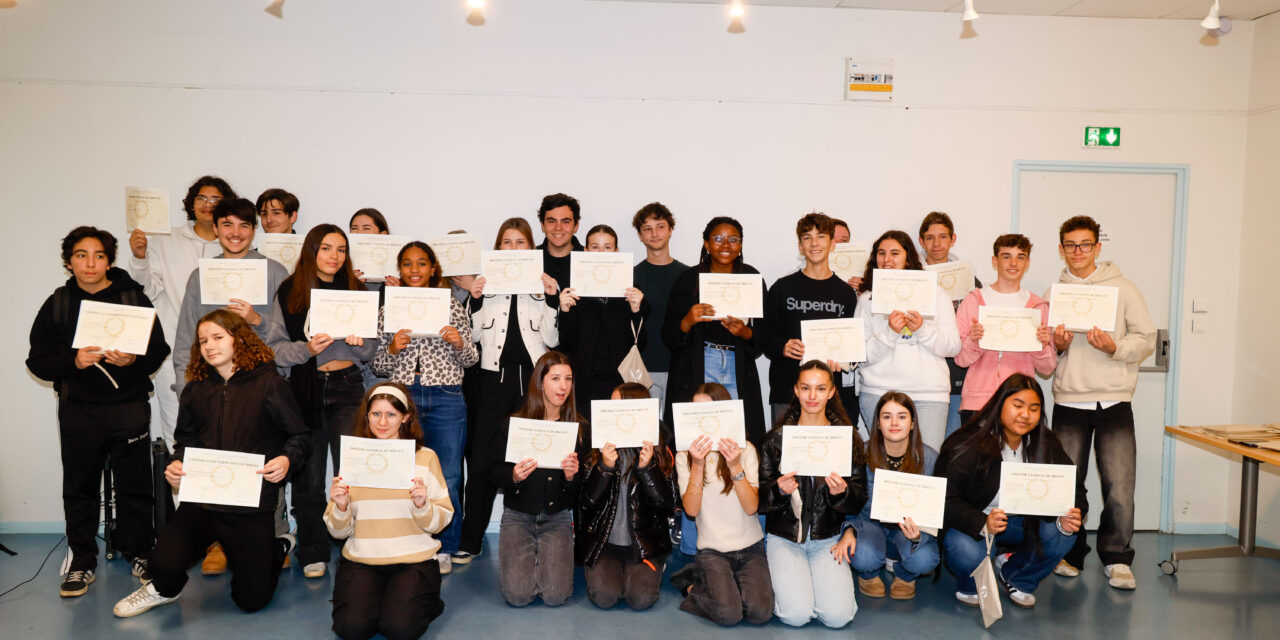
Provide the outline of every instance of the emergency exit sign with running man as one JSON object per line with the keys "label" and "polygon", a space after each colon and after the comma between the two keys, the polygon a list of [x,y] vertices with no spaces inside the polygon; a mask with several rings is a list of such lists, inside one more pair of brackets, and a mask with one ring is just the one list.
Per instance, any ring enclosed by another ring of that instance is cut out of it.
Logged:
{"label": "emergency exit sign with running man", "polygon": [[1119,147],[1121,140],[1121,129],[1118,127],[1107,127],[1089,126],[1084,128],[1084,147]]}

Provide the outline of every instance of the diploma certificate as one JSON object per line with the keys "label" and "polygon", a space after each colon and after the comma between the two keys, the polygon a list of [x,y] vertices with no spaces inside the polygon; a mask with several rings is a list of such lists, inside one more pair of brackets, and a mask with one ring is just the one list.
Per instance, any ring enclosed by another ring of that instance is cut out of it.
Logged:
{"label": "diploma certificate", "polygon": [[838,319],[801,320],[801,340],[804,345],[804,354],[801,359],[807,361],[816,359],[824,363],[829,359],[841,363],[866,362],[864,325],[862,318],[842,318]]}
{"label": "diploma certificate", "polygon": [[539,468],[561,468],[561,461],[576,449],[579,427],[577,422],[568,422],[535,420],[512,417],[509,423],[509,429],[504,461],[517,463],[530,458],[536,461]]}
{"label": "diploma certificate", "polygon": [[169,214],[169,192],[165,189],[148,189],[133,187],[126,187],[125,191],[126,201],[126,227],[130,232],[135,229],[139,229],[148,234],[163,235],[171,234]]}
{"label": "diploma certificate", "polygon": [[409,329],[411,335],[417,337],[439,337],[439,331],[450,323],[452,295],[450,289],[422,287],[384,287],[383,328],[384,332],[393,334],[403,329]]}
{"label": "diploma certificate", "polygon": [[782,454],[779,469],[783,474],[795,471],[798,476],[824,477],[834,472],[843,477],[852,476],[852,456],[853,438],[857,436],[853,427],[832,425],[815,426],[783,425]]}
{"label": "diploma certificate", "polygon": [[886,269],[875,269],[873,273],[872,302],[872,313],[888,315],[894,311],[915,311],[924,316],[932,316],[936,314],[936,301],[937,273],[930,271]]}
{"label": "diploma certificate", "polygon": [[847,281],[853,277],[862,277],[867,263],[870,258],[870,245],[847,243],[840,243],[834,245],[828,259],[829,268],[838,275],[842,280]]}
{"label": "diploma certificate", "polygon": [[364,338],[378,338],[378,293],[369,291],[349,291],[312,289],[307,331],[309,335],[327,334],[335,340],[342,340],[351,335]]}
{"label": "diploma certificate", "polygon": [[482,250],[481,242],[477,237],[470,234],[448,234],[427,239],[428,244],[435,253],[441,269],[441,275],[445,277],[464,275],[472,275],[481,273],[481,265],[480,258]]}
{"label": "diploma certificate", "polygon": [[269,304],[267,259],[201,259],[199,262],[200,300],[201,305],[213,305],[224,306],[229,304],[232,298],[243,300],[252,305],[264,305]]}
{"label": "diploma certificate", "polygon": [[342,435],[340,439],[341,483],[354,487],[393,489],[411,489],[415,471],[416,442],[412,440],[364,438]]}
{"label": "diploma certificate", "polygon": [[1087,332],[1095,326],[1104,331],[1109,332],[1115,330],[1119,288],[1110,286],[1053,283],[1050,288],[1049,303],[1049,326],[1065,325],[1067,329],[1076,332]]}
{"label": "diploma certificate", "polygon": [[936,272],[938,279],[938,285],[944,289],[952,300],[962,300],[974,287],[974,278],[970,261],[957,261],[931,265],[924,265],[925,270]]}
{"label": "diploma certificate", "polygon": [[625,297],[627,288],[633,287],[633,257],[632,253],[575,251],[570,253],[570,287],[574,289],[574,293],[581,297]]}
{"label": "diploma certificate", "polygon": [[305,237],[297,234],[273,233],[264,233],[257,236],[257,250],[269,259],[275,260],[284,266],[290,273],[294,272]]}
{"label": "diploma certificate", "polygon": [[383,280],[387,275],[399,276],[397,257],[399,251],[412,240],[404,236],[376,234],[357,234],[353,233],[348,235],[349,255],[353,268],[362,272],[362,278],[366,280]]}
{"label": "diploma certificate", "polygon": [[716,318],[732,317],[742,319],[763,317],[763,283],[762,276],[758,274],[727,274],[699,273],[699,303],[713,306]]}
{"label": "diploma certificate", "polygon": [[697,437],[704,435],[711,439],[712,451],[718,451],[720,438],[731,438],[741,447],[746,443],[745,430],[744,405],[741,400],[724,401],[673,403],[673,427],[677,451],[687,451]]}
{"label": "diploma certificate", "polygon": [[1060,516],[1065,515],[1069,509],[1075,506],[1076,470],[1075,465],[1059,465],[1011,462],[1006,461],[1001,463],[1001,479],[999,493],[999,508],[1011,515]]}
{"label": "diploma certificate", "polygon": [[659,445],[659,402],[657,398],[646,399],[591,400],[591,418],[592,448],[599,449],[609,442],[619,448],[642,447],[645,440],[651,442],[655,447]]}
{"label": "diploma certificate", "polygon": [[983,336],[979,341],[979,347],[986,350],[1016,352],[1040,352],[1044,346],[1035,336],[1041,324],[1041,313],[1039,309],[980,306],[978,310],[978,319],[983,328]]}
{"label": "diploma certificate", "polygon": [[543,267],[543,252],[530,250],[508,250],[490,251],[486,250],[481,253],[481,271],[485,279],[484,294],[541,294],[545,292],[542,279]]}
{"label": "diploma certificate", "polygon": [[943,522],[947,482],[945,478],[880,469],[875,472],[870,514],[872,519],[896,525],[906,517],[910,517],[919,528],[942,529]]}
{"label": "diploma certificate", "polygon": [[81,302],[72,347],[78,349],[89,346],[96,346],[104,350],[115,350],[136,355],[145,355],[156,316],[155,308],[115,304],[86,300]]}
{"label": "diploma certificate", "polygon": [[180,502],[202,503],[228,506],[259,507],[263,477],[259,472],[265,464],[265,455],[189,447],[183,451],[183,470],[186,475],[182,476],[179,487],[178,498]]}

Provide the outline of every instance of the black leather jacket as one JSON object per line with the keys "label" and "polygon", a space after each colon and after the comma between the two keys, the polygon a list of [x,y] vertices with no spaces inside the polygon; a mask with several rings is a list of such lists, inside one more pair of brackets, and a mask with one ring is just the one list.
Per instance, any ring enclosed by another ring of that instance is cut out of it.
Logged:
{"label": "black leather jacket", "polygon": [[[633,552],[637,561],[666,555],[672,550],[668,528],[668,518],[674,511],[674,494],[670,479],[660,471],[656,451],[654,458],[647,467],[632,470],[627,476]],[[593,566],[607,543],[617,510],[620,477],[616,470],[606,470],[600,461],[587,467],[583,481],[579,504],[580,512],[579,529],[575,537],[575,558],[578,564]]]}
{"label": "black leather jacket", "polygon": [[778,486],[782,441],[782,427],[772,429],[765,437],[760,460],[759,512],[766,515],[766,532],[795,542],[800,533],[804,534],[800,541],[826,539],[840,534],[845,517],[859,514],[868,499],[865,466],[860,460],[859,447],[856,441],[852,475],[844,478],[848,489],[841,495],[832,497],[822,477],[796,477],[802,501],[801,519],[797,519],[791,506],[791,496],[783,493]]}

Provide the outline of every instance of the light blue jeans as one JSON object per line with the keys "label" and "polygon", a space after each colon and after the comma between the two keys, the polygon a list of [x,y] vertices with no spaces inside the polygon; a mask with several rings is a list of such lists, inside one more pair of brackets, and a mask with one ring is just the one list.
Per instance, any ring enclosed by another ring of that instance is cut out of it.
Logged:
{"label": "light blue jeans", "polygon": [[717,382],[726,388],[733,399],[739,399],[738,390],[736,382],[736,355],[734,351],[718,349],[704,344],[704,382]]}
{"label": "light blue jeans", "polygon": [[950,398],[946,425],[945,436],[949,436],[956,431],[962,426],[962,421],[960,415],[960,410],[963,400],[961,395],[957,394],[952,394]]}
{"label": "light blue jeans", "polygon": [[[921,401],[915,400],[921,438],[925,444],[936,451],[940,450],[946,434],[949,406],[949,402]],[[865,392],[859,395],[859,407],[862,418],[869,432],[863,434],[865,442],[869,439],[870,430],[875,428],[874,410],[881,397],[871,393]]]}
{"label": "light blue jeans", "polygon": [[914,546],[899,528],[858,516],[853,523],[857,533],[857,543],[850,563],[857,574],[864,579],[878,578],[887,557],[898,561],[894,568],[894,575],[904,581],[912,582],[920,575],[933,571],[938,565],[940,559],[937,538],[921,531],[919,545]]}
{"label": "light blue jeans", "polygon": [[770,534],[767,536],[766,553],[775,599],[775,615],[785,624],[792,626],[804,626],[814,617],[830,628],[840,628],[852,621],[857,611],[852,574],[848,567],[837,563],[829,549],[838,541],[838,536],[817,540],[810,540],[802,544]]}

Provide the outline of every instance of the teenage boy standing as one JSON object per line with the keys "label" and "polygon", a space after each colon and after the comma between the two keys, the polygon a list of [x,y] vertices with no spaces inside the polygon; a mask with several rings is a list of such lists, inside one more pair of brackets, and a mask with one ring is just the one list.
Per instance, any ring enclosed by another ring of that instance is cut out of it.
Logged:
{"label": "teenage boy standing", "polygon": [[[1059,360],[1053,382],[1055,404],[1052,415],[1052,428],[1083,476],[1088,471],[1091,442],[1095,444],[1104,505],[1097,535],[1098,552],[1112,588],[1135,589],[1137,583],[1131,567],[1135,552],[1130,546],[1133,530],[1136,465],[1136,435],[1131,401],[1137,384],[1139,365],[1155,349],[1156,331],[1140,290],[1110,261],[1097,262],[1101,252],[1099,223],[1087,216],[1075,216],[1060,225],[1060,255],[1066,264],[1059,278],[1059,283],[1114,287],[1119,288],[1116,329],[1108,333],[1095,327],[1080,335],[1074,335],[1063,325],[1056,326],[1053,337]],[[1055,572],[1061,575],[1077,575],[1088,553],[1087,536],[1082,534]]]}
{"label": "teenage boy standing", "polygon": [[149,552],[156,542],[152,516],[153,492],[149,433],[151,376],[170,353],[161,324],[153,323],[145,355],[137,355],[91,346],[72,349],[81,303],[85,300],[150,308],[151,304],[140,285],[123,270],[113,267],[118,243],[110,233],[84,225],[71,231],[62,241],[62,264],[73,276],[44,302],[31,328],[27,368],[39,378],[53,383],[57,396],[62,468],[63,502],[67,539],[71,557],[68,571],[60,586],[61,597],[82,596],[95,579],[98,549],[95,540],[99,522],[101,469],[108,458],[111,462],[118,522],[113,542],[133,564],[133,574],[145,582],[150,580],[142,554]]}
{"label": "teenage boy standing", "polygon": [[[536,247],[544,251],[544,273],[554,279],[558,285],[557,292],[569,286],[570,274],[570,252],[575,251],[583,251],[584,247],[575,236],[580,223],[580,205],[576,199],[563,193],[556,193],[544,197],[538,211],[538,218],[545,237],[543,242]],[[548,306],[558,307],[559,302],[557,296],[547,296]]]}
{"label": "teenage boy standing", "polygon": [[300,205],[298,198],[285,190],[277,188],[265,190],[258,198],[255,207],[261,219],[262,228],[264,233],[296,233],[294,226],[297,222]]}
{"label": "teenage boy standing", "polygon": [[[649,336],[660,336],[671,288],[676,279],[688,266],[672,258],[669,251],[669,244],[675,225],[674,218],[669,209],[658,201],[643,206],[633,217],[632,224],[646,249],[646,258],[634,266],[633,274],[634,285],[643,292],[651,310],[647,318]],[[662,340],[648,339],[642,351],[642,358],[653,382],[650,393],[659,400],[660,412],[665,406],[665,395],[670,364],[671,352]]]}
{"label": "teenage boy standing", "polygon": [[[926,264],[940,264],[960,260],[951,251],[957,240],[952,220],[946,213],[934,211],[926,215],[920,226],[918,239],[923,250]],[[956,363],[956,358],[945,358],[949,370],[951,389],[947,423],[945,435],[949,436],[961,427],[959,413],[962,403],[962,393],[965,377],[965,369]],[[981,283],[975,276],[974,281],[975,288],[981,288]],[[952,300],[953,309],[958,309],[960,301]]]}

